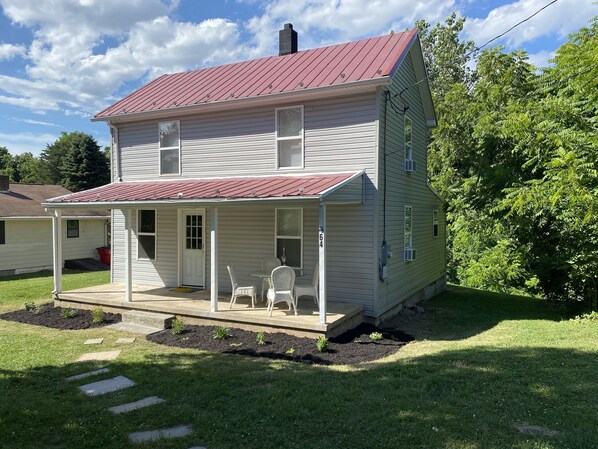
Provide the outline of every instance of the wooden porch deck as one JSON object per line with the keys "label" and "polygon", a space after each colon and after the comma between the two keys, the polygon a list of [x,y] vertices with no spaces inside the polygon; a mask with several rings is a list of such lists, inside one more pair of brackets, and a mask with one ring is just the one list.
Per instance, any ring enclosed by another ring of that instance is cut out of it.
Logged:
{"label": "wooden porch deck", "polygon": [[188,293],[177,292],[172,288],[163,288],[145,285],[133,285],[132,302],[124,302],[125,288],[124,283],[113,283],[61,292],[55,300],[57,306],[91,309],[100,305],[107,311],[120,313],[127,310],[141,310],[165,313],[182,316],[187,324],[222,325],[249,330],[258,330],[284,332],[300,336],[315,337],[319,335],[335,336],[358,325],[363,320],[363,305],[333,301],[327,301],[327,324],[320,324],[318,308],[310,297],[302,297],[298,304],[298,316],[294,315],[292,311],[288,311],[286,305],[275,306],[272,316],[269,318],[265,302],[258,302],[255,308],[251,308],[250,298],[239,298],[233,308],[229,309],[230,295],[219,295],[217,312],[210,312],[210,292],[206,290],[198,290]]}

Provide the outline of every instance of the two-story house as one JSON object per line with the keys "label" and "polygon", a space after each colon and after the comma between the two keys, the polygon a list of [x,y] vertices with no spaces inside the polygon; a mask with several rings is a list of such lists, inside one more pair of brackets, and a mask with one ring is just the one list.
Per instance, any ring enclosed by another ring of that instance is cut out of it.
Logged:
{"label": "two-story house", "polygon": [[[441,200],[428,186],[426,169],[428,131],[436,122],[417,30],[412,30],[354,42],[297,52],[297,34],[289,23],[280,32],[280,55],[162,76],[98,113],[93,120],[106,122],[112,131],[112,184],[49,200],[46,206],[60,216],[60,211],[75,208],[104,208],[113,210],[112,290],[119,293],[106,306],[167,311],[193,317],[190,303],[174,308],[173,287],[190,286],[198,289],[185,298],[210,305],[195,317],[330,332],[338,317],[380,320],[396,312],[407,301],[433,296],[445,286],[445,227]],[[304,308],[313,301],[300,301],[298,317],[281,308],[269,322],[265,315],[219,308],[220,293],[232,291],[227,265],[234,264],[243,284],[256,283],[251,274],[259,270],[262,259],[275,256],[310,280],[315,267],[319,266],[319,305],[313,310]],[[60,271],[56,270],[55,294],[60,301],[76,304],[107,301],[106,293],[60,291]],[[141,293],[151,288],[160,290],[170,301],[152,301]]]}

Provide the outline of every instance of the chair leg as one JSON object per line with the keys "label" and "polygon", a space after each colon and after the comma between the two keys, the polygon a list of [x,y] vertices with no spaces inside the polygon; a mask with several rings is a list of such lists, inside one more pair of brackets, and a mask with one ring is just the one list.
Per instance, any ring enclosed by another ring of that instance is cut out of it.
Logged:
{"label": "chair leg", "polygon": [[231,296],[231,300],[229,304],[229,309],[231,309],[236,299],[236,296],[234,292],[233,292]]}
{"label": "chair leg", "polygon": [[256,294],[255,288],[252,292],[251,299],[252,308],[255,308]]}
{"label": "chair leg", "polygon": [[269,317],[273,316],[272,315],[273,305],[273,300],[269,300],[268,310],[269,312]]}
{"label": "chair leg", "polygon": [[294,311],[294,315],[298,315],[297,314],[296,299],[294,298],[291,304],[292,304]]}

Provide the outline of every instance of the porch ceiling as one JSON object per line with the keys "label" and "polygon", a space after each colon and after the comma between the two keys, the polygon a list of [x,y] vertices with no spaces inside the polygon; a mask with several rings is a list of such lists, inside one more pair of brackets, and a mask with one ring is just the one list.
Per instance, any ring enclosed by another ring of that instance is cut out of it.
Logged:
{"label": "porch ceiling", "polygon": [[273,176],[167,180],[163,181],[123,182],[113,183],[93,189],[49,199],[43,206],[47,208],[58,209],[76,207],[109,208],[137,207],[141,205],[158,205],[165,204],[182,205],[201,202],[215,205],[230,202],[240,202],[274,200],[307,200],[331,198],[331,202],[338,202],[337,198],[342,197],[344,203],[360,203],[363,199],[362,195],[363,171],[352,173],[297,175],[281,175]]}

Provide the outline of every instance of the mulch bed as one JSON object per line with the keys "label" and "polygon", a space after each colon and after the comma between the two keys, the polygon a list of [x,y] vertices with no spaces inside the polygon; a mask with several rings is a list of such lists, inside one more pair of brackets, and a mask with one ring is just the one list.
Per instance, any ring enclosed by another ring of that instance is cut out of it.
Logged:
{"label": "mulch bed", "polygon": [[[316,345],[316,339],[301,338],[281,333],[266,333],[267,345],[258,345],[256,339],[258,333],[236,329],[230,329],[230,337],[223,340],[213,338],[216,327],[187,325],[181,334],[173,335],[171,329],[148,335],[147,339],[155,343],[184,348],[192,348],[214,352],[238,354],[275,359],[279,359],[311,364],[336,365],[353,364],[381,359],[397,352],[406,344],[414,338],[398,330],[382,330],[370,324],[363,323],[359,326],[337,337],[329,339],[327,352],[318,352]],[[372,341],[369,336],[373,332],[380,332],[384,335],[382,340]],[[291,347],[294,351],[290,352]]]}
{"label": "mulch bed", "polygon": [[78,330],[101,327],[117,323],[121,321],[121,315],[105,312],[105,322],[98,324],[92,323],[92,315],[91,311],[83,310],[77,310],[75,316],[70,318],[66,318],[61,315],[63,308],[55,307],[51,304],[41,305],[37,313],[33,313],[24,309],[6,313],[0,315],[0,319],[64,330]]}

